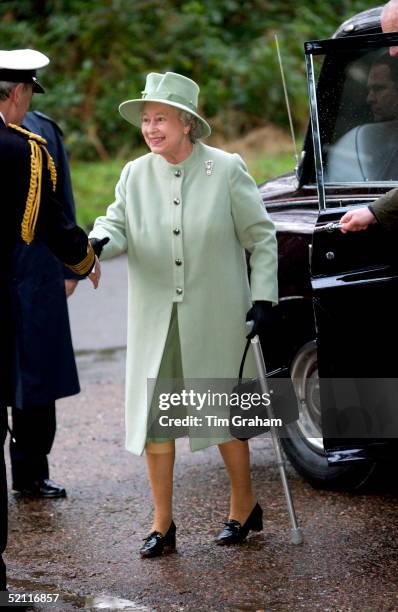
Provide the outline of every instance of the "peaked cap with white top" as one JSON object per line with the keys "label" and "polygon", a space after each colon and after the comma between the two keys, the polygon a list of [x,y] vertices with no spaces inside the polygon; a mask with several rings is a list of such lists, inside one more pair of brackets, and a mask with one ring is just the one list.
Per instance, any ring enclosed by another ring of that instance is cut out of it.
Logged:
{"label": "peaked cap with white top", "polygon": [[16,50],[0,50],[0,81],[16,83],[32,83],[34,93],[44,93],[44,89],[36,77],[36,70],[48,65],[50,60],[46,55],[38,51],[30,49],[20,49]]}

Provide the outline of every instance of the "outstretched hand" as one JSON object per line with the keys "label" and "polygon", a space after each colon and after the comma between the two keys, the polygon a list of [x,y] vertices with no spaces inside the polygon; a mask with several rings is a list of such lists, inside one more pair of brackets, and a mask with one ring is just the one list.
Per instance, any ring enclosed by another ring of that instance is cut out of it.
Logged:
{"label": "outstretched hand", "polygon": [[103,248],[105,244],[106,244],[110,241],[109,237],[106,237],[101,239],[93,238],[89,238],[89,241],[96,255],[99,258],[101,254]]}
{"label": "outstretched hand", "polygon": [[364,230],[371,224],[376,223],[376,218],[368,207],[361,207],[354,210],[350,210],[342,216],[340,220],[341,230],[342,233],[352,232]]}
{"label": "outstretched hand", "polygon": [[96,254],[95,258],[95,262],[94,267],[92,271],[88,276],[89,279],[93,285],[94,289],[97,289],[100,280],[101,274],[101,266],[98,258]]}
{"label": "outstretched hand", "polygon": [[65,279],[64,283],[65,285],[65,289],[66,297],[69,298],[73,293],[74,292],[77,285],[78,281],[74,279]]}

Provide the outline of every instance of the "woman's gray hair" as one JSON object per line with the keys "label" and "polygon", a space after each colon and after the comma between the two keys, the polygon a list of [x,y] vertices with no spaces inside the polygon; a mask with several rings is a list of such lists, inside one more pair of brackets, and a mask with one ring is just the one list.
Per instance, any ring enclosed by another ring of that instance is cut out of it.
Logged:
{"label": "woman's gray hair", "polygon": [[12,89],[18,84],[14,82],[0,81],[0,100],[2,101],[6,100],[9,96],[12,90]]}
{"label": "woman's gray hair", "polygon": [[183,110],[179,110],[179,117],[184,126],[190,126],[190,130],[189,135],[191,142],[194,143],[202,136],[203,130],[202,126],[199,120],[193,115],[187,111]]}

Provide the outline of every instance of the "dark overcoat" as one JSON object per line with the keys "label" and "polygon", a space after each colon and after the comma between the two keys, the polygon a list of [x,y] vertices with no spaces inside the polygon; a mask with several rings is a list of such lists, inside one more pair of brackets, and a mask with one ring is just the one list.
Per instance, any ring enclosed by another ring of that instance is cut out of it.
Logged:
{"label": "dark overcoat", "polygon": [[[14,338],[20,334],[20,326],[27,324],[22,315],[22,309],[16,314],[15,291],[16,282],[15,272],[19,270],[15,260],[15,245],[20,240],[22,223],[29,190],[31,171],[31,152],[28,141],[28,137],[9,128],[0,119],[0,157],[2,196],[0,200],[2,219],[0,242],[0,310],[0,406],[5,404],[13,405],[15,398],[15,392],[18,375],[15,367],[19,360],[19,350]],[[54,196],[48,170],[44,166],[42,182],[41,198],[35,236],[43,241],[59,259],[79,269],[82,275],[86,275],[93,263],[93,253],[88,251],[86,234],[66,217],[60,204]],[[40,333],[37,338],[40,342]]]}
{"label": "dark overcoat", "polygon": [[[23,234],[26,241],[30,241],[36,236],[42,240],[60,260],[72,266],[83,275],[87,275],[94,264],[94,255],[84,232],[65,217],[62,207],[54,196],[51,175],[46,166],[42,168],[38,160],[47,157],[42,145],[30,135],[9,127],[0,118],[1,218],[0,253],[0,445],[0,590],[5,589],[5,568],[2,556],[7,541],[7,488],[3,449],[7,420],[6,405],[10,403],[14,388],[16,323],[12,306],[13,259],[15,244]],[[39,191],[37,187],[41,175],[41,197],[37,198]]]}
{"label": "dark overcoat", "polygon": [[[13,276],[11,286],[13,309],[16,328],[14,395],[11,401],[13,406],[25,409],[49,404],[59,398],[76,394],[80,389],[72,342],[64,283],[64,279],[74,277],[73,273],[58,261],[43,241],[36,240],[30,246],[18,241],[13,254]],[[25,117],[23,125],[30,131],[38,134],[47,140],[47,147],[55,162],[57,170],[57,186],[56,197],[63,207],[66,216],[71,222],[75,222],[75,210],[68,164],[61,138],[62,134],[58,126],[49,118],[39,112],[31,112]]]}

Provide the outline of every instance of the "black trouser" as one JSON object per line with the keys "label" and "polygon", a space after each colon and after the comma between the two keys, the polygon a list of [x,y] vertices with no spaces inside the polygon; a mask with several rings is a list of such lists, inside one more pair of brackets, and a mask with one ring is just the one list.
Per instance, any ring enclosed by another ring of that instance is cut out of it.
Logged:
{"label": "black trouser", "polygon": [[29,485],[35,481],[49,478],[49,469],[47,456],[51,450],[55,435],[56,427],[55,402],[44,406],[24,409],[12,408],[12,428],[14,441],[10,441],[10,452],[13,484],[13,488],[19,489]]}
{"label": "black trouser", "polygon": [[7,542],[7,488],[6,473],[4,457],[4,444],[7,432],[7,411],[5,406],[0,406],[0,591],[5,590],[6,586],[6,570],[2,555],[5,549]]}

